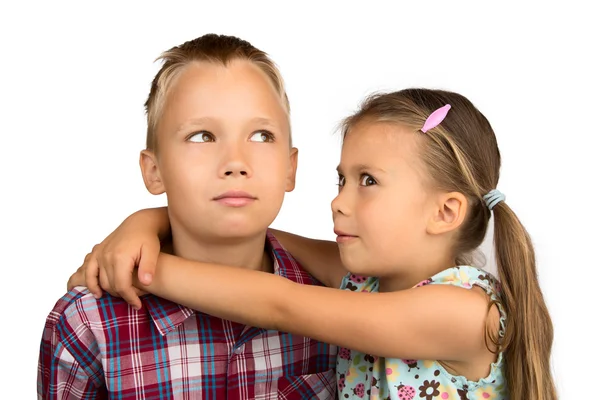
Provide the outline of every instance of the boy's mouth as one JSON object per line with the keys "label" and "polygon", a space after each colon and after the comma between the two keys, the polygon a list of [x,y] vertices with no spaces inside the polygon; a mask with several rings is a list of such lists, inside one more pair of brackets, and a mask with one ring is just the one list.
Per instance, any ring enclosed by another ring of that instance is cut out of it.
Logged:
{"label": "boy's mouth", "polygon": [[237,190],[231,190],[218,195],[212,199],[223,205],[231,207],[242,207],[252,203],[258,199],[254,196],[253,196],[246,192]]}

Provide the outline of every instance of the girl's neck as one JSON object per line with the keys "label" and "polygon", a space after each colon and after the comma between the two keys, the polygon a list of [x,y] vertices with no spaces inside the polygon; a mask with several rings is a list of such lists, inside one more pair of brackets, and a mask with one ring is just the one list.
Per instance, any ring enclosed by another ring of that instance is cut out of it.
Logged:
{"label": "girl's neck", "polygon": [[456,266],[454,259],[448,259],[446,258],[442,260],[431,260],[428,263],[426,259],[412,265],[406,265],[400,268],[398,273],[379,277],[379,292],[390,292],[408,289],[412,288],[418,284],[432,277],[438,273],[449,268]]}

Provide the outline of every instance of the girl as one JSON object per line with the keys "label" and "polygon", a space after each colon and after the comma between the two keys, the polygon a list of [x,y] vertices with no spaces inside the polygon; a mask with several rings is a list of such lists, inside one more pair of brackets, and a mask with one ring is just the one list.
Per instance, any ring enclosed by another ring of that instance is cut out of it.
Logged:
{"label": "girl", "polygon": [[[171,300],[237,322],[304,335],[339,346],[337,366],[339,397],[382,399],[557,399],[550,369],[550,353],[553,336],[552,324],[539,286],[533,248],[528,234],[496,188],[499,177],[500,157],[495,135],[487,120],[470,101],[457,93],[422,89],[410,89],[369,97],[358,111],[342,123],[343,145],[339,168],[339,194],[331,204],[340,259],[336,259],[330,244],[279,232],[277,236],[298,260],[326,285],[344,290],[299,285],[275,275],[189,261],[160,253],[152,281],[145,286],[134,276],[135,286]],[[148,232],[166,233],[164,212],[154,210],[132,217],[105,241],[106,251],[99,247],[94,253],[103,252],[105,261],[99,273],[102,286],[129,297],[139,307],[139,299],[128,291],[132,268],[142,258],[154,258],[158,252],[157,238],[148,241]],[[482,243],[491,214],[495,214],[494,239],[499,279],[470,265],[472,252]],[[94,257],[90,257],[68,285],[83,284],[82,273],[97,293],[98,268]],[[134,255],[122,266],[113,254]],[[145,266],[141,277],[148,281],[154,266]]]}

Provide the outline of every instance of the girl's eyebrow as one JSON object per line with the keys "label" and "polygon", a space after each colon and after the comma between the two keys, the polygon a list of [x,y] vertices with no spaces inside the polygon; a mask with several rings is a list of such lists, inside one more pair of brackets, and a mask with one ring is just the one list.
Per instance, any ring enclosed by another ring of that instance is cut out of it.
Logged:
{"label": "girl's eyebrow", "polygon": [[[368,171],[375,171],[384,173],[386,172],[384,169],[377,167],[370,166],[365,164],[356,164],[351,166],[349,170],[352,172],[357,173]],[[343,171],[345,170],[342,166],[341,164],[336,167],[336,171],[341,175],[344,175]]]}

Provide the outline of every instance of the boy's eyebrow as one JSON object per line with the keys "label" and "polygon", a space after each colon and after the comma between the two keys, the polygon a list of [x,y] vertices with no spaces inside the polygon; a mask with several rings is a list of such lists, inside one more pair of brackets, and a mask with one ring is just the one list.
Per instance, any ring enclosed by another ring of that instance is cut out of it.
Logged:
{"label": "boy's eyebrow", "polygon": [[199,118],[193,118],[188,120],[184,122],[180,125],[179,126],[176,131],[178,133],[182,131],[187,127],[190,126],[201,125],[206,124],[212,121],[213,121],[213,119],[209,117],[201,117]]}
{"label": "boy's eyebrow", "polygon": [[256,123],[263,125],[270,126],[276,128],[279,126],[270,119],[262,117],[256,117],[252,119],[251,122]]}
{"label": "boy's eyebrow", "polygon": [[[357,173],[357,172],[374,171],[382,172],[386,172],[384,169],[377,167],[370,166],[365,164],[354,164],[350,169],[350,171]],[[336,168],[336,170],[339,174],[343,175],[344,168],[340,165],[339,164]]]}
{"label": "boy's eyebrow", "polygon": [[[198,118],[193,118],[184,122],[177,128],[176,132],[180,132],[189,126],[202,125],[210,123],[215,121],[214,118],[208,117],[202,117]],[[251,123],[256,123],[261,125],[270,127],[275,128],[279,128],[278,124],[270,119],[262,117],[255,117],[250,120]]]}

